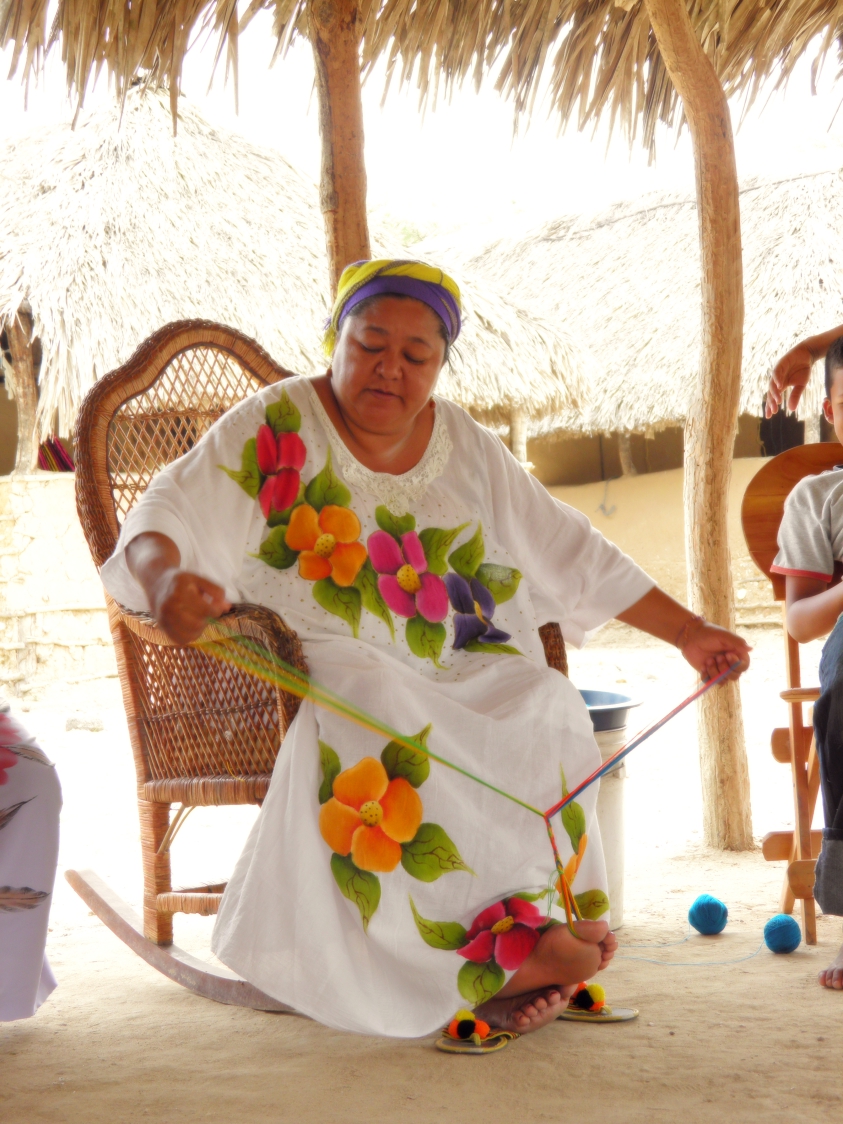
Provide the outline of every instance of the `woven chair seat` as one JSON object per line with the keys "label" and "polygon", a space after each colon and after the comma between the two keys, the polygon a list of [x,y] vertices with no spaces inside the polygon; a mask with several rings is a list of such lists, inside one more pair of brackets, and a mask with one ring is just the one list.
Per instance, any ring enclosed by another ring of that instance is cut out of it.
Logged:
{"label": "woven chair seat", "polygon": [[139,786],[138,793],[140,799],[156,803],[182,803],[187,805],[214,806],[261,803],[265,797],[271,780],[271,774],[246,776],[186,777],[169,778],[149,781]]}

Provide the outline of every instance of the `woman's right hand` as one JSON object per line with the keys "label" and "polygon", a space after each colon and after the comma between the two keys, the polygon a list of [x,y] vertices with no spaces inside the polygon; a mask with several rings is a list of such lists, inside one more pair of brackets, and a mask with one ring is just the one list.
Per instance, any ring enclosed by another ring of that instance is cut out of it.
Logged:
{"label": "woman's right hand", "polygon": [[125,557],[129,571],[145,591],[152,615],[160,627],[173,642],[184,645],[196,640],[210,620],[220,616],[231,607],[223,589],[214,583],[191,572],[182,570],[180,552],[174,541],[159,532],[144,532],[132,539],[126,546]]}
{"label": "woman's right hand", "polygon": [[198,575],[180,570],[166,570],[161,573],[148,592],[152,614],[159,626],[171,640],[179,644],[188,644],[198,638],[210,620],[219,617],[231,607],[222,588]]}
{"label": "woman's right hand", "polygon": [[787,409],[794,412],[809,381],[815,357],[805,341],[793,348],[780,358],[773,370],[768,388],[764,415],[769,419],[778,411],[784,399],[786,390],[790,387],[790,392],[787,398]]}

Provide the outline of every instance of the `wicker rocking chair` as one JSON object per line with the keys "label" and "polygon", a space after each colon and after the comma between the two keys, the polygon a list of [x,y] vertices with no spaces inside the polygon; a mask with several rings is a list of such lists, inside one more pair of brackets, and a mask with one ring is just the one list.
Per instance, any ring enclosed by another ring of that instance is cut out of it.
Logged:
{"label": "wicker rocking chair", "polygon": [[[225,883],[172,889],[169,846],[186,810],[198,806],[263,802],[281,741],[298,708],[299,700],[230,665],[223,665],[195,648],[175,645],[144,615],[127,611],[106,597],[137,776],[144,887],[143,923],[92,871],[67,871],[66,878],[102,921],[154,967],[195,992],[223,1002],[271,1010],[289,1010],[227,971],[198,960],[173,945],[173,913],[216,914]],[[152,335],[125,365],[99,381],[85,398],[76,426],[77,510],[94,561],[99,569],[114,551],[122,521],[160,469],[189,451],[217,419],[248,395],[288,376],[256,343],[235,330],[206,321],[175,322]],[[235,605],[225,619],[287,662],[307,672],[298,638],[274,612],[257,606]],[[549,623],[540,630],[549,666],[567,674],[565,647],[558,624]],[[173,803],[182,805],[171,824],[170,814]]]}

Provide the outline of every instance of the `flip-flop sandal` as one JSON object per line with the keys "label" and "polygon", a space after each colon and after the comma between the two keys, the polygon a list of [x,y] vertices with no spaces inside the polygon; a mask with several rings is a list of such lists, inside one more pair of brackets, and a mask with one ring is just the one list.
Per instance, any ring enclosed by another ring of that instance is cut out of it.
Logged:
{"label": "flip-flop sandal", "polygon": [[605,1000],[605,992],[601,985],[581,983],[572,997],[566,1010],[557,1017],[562,1020],[603,1023],[626,1021],[636,1018],[639,1014],[638,1009],[632,1008],[610,1007]]}
{"label": "flip-flop sandal", "polygon": [[435,1043],[436,1048],[444,1052],[476,1055],[499,1051],[508,1045],[510,1041],[519,1037],[518,1033],[490,1027],[484,1021],[477,1019],[471,1011],[461,1009],[455,1016],[442,1035]]}

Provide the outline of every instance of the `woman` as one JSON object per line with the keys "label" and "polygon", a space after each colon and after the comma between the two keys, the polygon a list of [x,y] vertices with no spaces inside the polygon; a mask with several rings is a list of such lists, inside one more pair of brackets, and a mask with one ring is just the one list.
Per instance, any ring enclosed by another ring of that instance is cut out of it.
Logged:
{"label": "woman", "polygon": [[[187,643],[236,599],[267,604],[299,633],[313,678],[405,734],[417,735],[437,754],[539,808],[548,807],[599,763],[587,710],[571,682],[547,667],[537,627],[558,619],[568,642],[580,644],[588,632],[614,616],[681,646],[690,664],[709,676],[749,657],[744,641],[695,617],[660,591],[636,565],[525,472],[497,439],[456,406],[433,395],[437,377],[460,330],[460,290],[445,274],[418,262],[360,262],[344,271],[326,339],[332,368],[319,379],[294,378],[266,389],[227,414],[188,455],[161,474],[129,517],[102,578],[112,595],[131,608],[150,610],[172,638]],[[432,1032],[469,1000],[488,1023],[524,1032],[557,1017],[576,983],[606,966],[614,953],[593,787],[558,828],[568,874],[585,916],[575,938],[559,920],[553,859],[542,820],[469,779],[305,703],[282,744],[267,799],[223,898],[212,945],[221,960],[268,993],[334,1028],[410,1037]]]}

